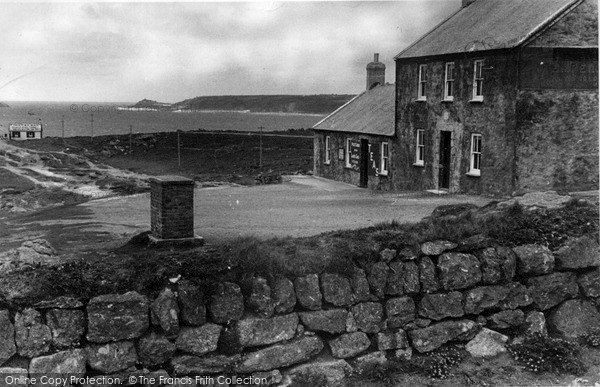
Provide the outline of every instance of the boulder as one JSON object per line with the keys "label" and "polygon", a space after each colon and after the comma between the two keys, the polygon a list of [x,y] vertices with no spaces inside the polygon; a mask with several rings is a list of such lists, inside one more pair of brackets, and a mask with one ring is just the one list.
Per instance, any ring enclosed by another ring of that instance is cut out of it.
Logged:
{"label": "boulder", "polygon": [[179,355],[174,357],[170,361],[171,368],[176,375],[201,375],[222,373],[226,370],[230,369],[234,364],[238,363],[241,359],[240,355],[227,356],[221,355],[209,355],[200,357],[189,355]]}
{"label": "boulder", "polygon": [[410,338],[414,349],[422,353],[431,351],[441,346],[447,342],[455,340],[460,340],[467,341],[474,337],[478,330],[479,326],[471,320],[462,319],[460,320],[449,320],[435,323],[425,328],[412,330],[408,332]]}
{"label": "boulder", "polygon": [[465,304],[464,308],[465,314],[478,314],[489,309],[496,308],[500,302],[504,300],[508,296],[509,290],[508,288],[501,286],[495,286],[483,286],[474,288],[469,290],[464,293],[465,297]]}
{"label": "boulder", "polygon": [[397,250],[393,249],[390,249],[386,248],[380,252],[380,256],[382,261],[388,263],[397,257]]}
{"label": "boulder", "polygon": [[325,273],[321,275],[321,286],[324,300],[336,306],[346,306],[352,304],[352,289],[349,280],[341,275]]}
{"label": "boulder", "polygon": [[250,280],[248,294],[246,298],[246,306],[250,311],[259,315],[259,316],[267,318],[273,316],[275,306],[272,297],[272,291],[265,278],[259,277],[255,277]]}
{"label": "boulder", "polygon": [[547,247],[534,244],[529,244],[516,247],[512,249],[515,253],[517,257],[517,270],[520,275],[537,275],[549,273],[553,270],[555,258]]}
{"label": "boulder", "polygon": [[376,333],[380,331],[380,327],[383,317],[383,308],[381,304],[376,302],[365,302],[353,306],[351,310],[356,322],[356,324],[359,330],[368,333]]}
{"label": "boulder", "polygon": [[449,290],[462,289],[470,287],[477,284],[481,281],[481,276],[480,263],[474,255],[461,253],[444,253],[439,258],[437,265],[440,281],[444,289]]}
{"label": "boulder", "polygon": [[597,333],[600,329],[600,313],[594,305],[587,300],[568,300],[564,302],[550,312],[548,318],[548,325],[551,331],[557,333],[566,338],[571,339],[582,337],[590,333]]}
{"label": "boulder", "polygon": [[529,278],[526,282],[531,295],[534,301],[534,305],[537,310],[546,310],[559,304],[566,299],[577,297],[579,289],[576,280],[576,274],[568,272],[556,272],[544,276]]}
{"label": "boulder", "polygon": [[58,352],[51,355],[36,357],[32,359],[29,365],[29,373],[31,376],[52,375],[60,374],[61,377],[75,376],[80,377],[84,375],[86,371],[86,352],[82,349],[75,349],[73,350]]}
{"label": "boulder", "polygon": [[257,371],[267,371],[296,364],[308,360],[322,351],[324,345],[321,339],[316,336],[306,336],[294,341],[283,344],[278,344],[253,352],[244,354],[240,363],[234,367],[234,371],[240,373],[249,373]]}
{"label": "boulder", "polygon": [[273,289],[273,297],[275,312],[280,313],[287,313],[291,312],[296,304],[296,295],[292,281],[285,277],[279,277],[275,282]]}
{"label": "boulder", "polygon": [[249,318],[237,321],[235,324],[235,330],[239,344],[244,347],[249,347],[267,345],[286,340],[292,339],[295,335],[298,324],[298,316],[295,312],[287,315],[277,316],[270,318]]}
{"label": "boulder", "polygon": [[370,352],[363,355],[357,356],[353,361],[354,369],[360,373],[361,373],[370,369],[374,369],[372,367],[384,365],[388,362],[385,351],[376,351],[374,352]]}
{"label": "boulder", "polygon": [[463,298],[461,293],[457,291],[454,291],[449,293],[431,294],[424,294],[419,303],[418,310],[419,316],[435,320],[440,320],[447,317],[460,317],[465,314],[462,303]]}
{"label": "boulder", "polygon": [[52,341],[52,334],[50,328],[46,325],[42,323],[42,317],[40,313],[34,309],[28,308],[19,313],[18,311],[15,316],[15,322],[14,326],[15,332],[15,341],[19,355],[32,358],[48,352]]}
{"label": "boulder", "polygon": [[394,358],[401,361],[409,361],[412,359],[413,353],[412,347],[408,346],[407,348],[402,349],[398,349],[394,351]]}
{"label": "boulder", "polygon": [[213,322],[218,323],[229,323],[227,322],[241,319],[244,313],[244,299],[240,287],[236,284],[228,282],[218,284],[210,299],[209,311]]}
{"label": "boulder", "polygon": [[371,289],[379,298],[384,298],[384,291],[386,287],[389,271],[390,270],[388,266],[385,262],[376,262],[371,268],[367,279]]}
{"label": "boulder", "polygon": [[329,345],[331,349],[331,352],[334,357],[343,359],[356,356],[368,349],[371,343],[367,335],[362,332],[355,332],[341,335],[334,339],[329,341]]}
{"label": "boulder", "polygon": [[323,360],[318,359],[292,368],[286,372],[286,381],[282,385],[292,386],[303,385],[302,383],[295,380],[299,379],[302,380],[302,376],[307,374],[316,376],[324,381],[326,386],[339,386],[347,375],[351,374],[353,370],[351,366],[346,361],[341,359],[331,360]]}
{"label": "boulder", "polygon": [[14,327],[9,318],[9,310],[0,310],[0,365],[4,364],[7,360],[11,358],[16,352],[15,338]]}
{"label": "boulder", "polygon": [[322,331],[330,333],[343,333],[346,329],[346,324],[348,313],[345,309],[332,309],[330,310],[325,310],[306,312],[300,312],[299,315],[302,322],[308,330],[317,331]]}
{"label": "boulder", "polygon": [[353,294],[353,302],[359,302],[370,301],[371,297],[369,285],[365,271],[359,268],[354,268],[351,282]]}
{"label": "boulder", "polygon": [[204,293],[199,286],[188,280],[181,280],[177,283],[178,303],[181,323],[191,326],[198,326],[206,323],[206,310]]}
{"label": "boulder", "polygon": [[385,294],[392,295],[415,294],[419,292],[420,288],[419,279],[419,273],[418,266],[412,261],[407,262],[395,261],[389,264],[390,269],[385,290]]}
{"label": "boulder", "polygon": [[57,348],[66,348],[78,346],[84,334],[85,328],[85,317],[83,311],[79,310],[63,309],[51,309],[46,312],[46,320],[51,332],[53,345]]}
{"label": "boulder", "polygon": [[420,246],[416,245],[417,246],[413,245],[414,246],[407,246],[402,248],[398,253],[398,258],[404,261],[408,261],[417,259],[420,252]]}
{"label": "boulder", "polygon": [[466,344],[465,349],[474,357],[492,358],[507,351],[506,344],[508,340],[508,336],[503,335],[500,333],[483,327],[482,330],[471,340]]}
{"label": "boulder", "polygon": [[425,293],[433,293],[439,290],[440,286],[438,278],[436,272],[436,267],[431,258],[426,256],[419,259],[419,278],[421,287],[421,291]]}
{"label": "boulder", "polygon": [[457,252],[466,252],[474,250],[478,250],[486,248],[490,246],[493,242],[491,238],[487,237],[482,234],[477,234],[462,240],[458,244],[457,249],[456,247]]}
{"label": "boulder", "polygon": [[516,254],[509,248],[500,246],[495,248],[486,248],[475,253],[481,264],[482,280],[484,284],[494,284],[502,282],[511,281],[515,274],[517,261]]}
{"label": "boulder", "polygon": [[121,295],[109,294],[96,297],[91,299],[87,306],[88,327],[87,340],[91,342],[98,343],[128,339],[139,337],[147,330],[149,325],[148,310],[148,300],[143,296],[133,291]]}
{"label": "boulder", "polygon": [[137,361],[137,356],[134,344],[132,341],[121,341],[102,344],[92,344],[86,348],[87,362],[91,369],[107,374],[113,373],[119,371],[124,370],[135,365]]}
{"label": "boulder", "polygon": [[176,346],[163,335],[154,332],[150,332],[139,338],[137,345],[137,353],[141,364],[146,367],[152,367],[164,363],[169,360],[176,350]]}
{"label": "boulder", "polygon": [[377,333],[376,338],[377,346],[379,351],[384,351],[394,349],[404,349],[409,347],[408,339],[406,333],[403,329],[397,329],[397,330],[381,332]]}
{"label": "boulder", "polygon": [[593,239],[587,236],[584,236],[579,238],[571,238],[560,248],[554,252],[554,256],[557,268],[562,270],[569,269],[581,269],[591,267],[596,267],[600,266],[599,244]]}
{"label": "boulder", "polygon": [[399,297],[395,298],[392,298],[387,301],[385,305],[387,320],[387,324],[389,328],[397,328],[401,327],[415,319],[415,311],[416,309],[414,300],[410,297]]}
{"label": "boulder", "polygon": [[294,285],[297,299],[301,306],[310,310],[317,310],[321,309],[322,303],[322,295],[319,286],[319,279],[317,274],[311,274],[306,276],[295,278]]}
{"label": "boulder", "polygon": [[578,277],[577,281],[582,293],[586,296],[593,298],[600,297],[600,269],[597,268],[593,270],[582,274]]}
{"label": "boulder", "polygon": [[508,293],[505,298],[498,303],[498,307],[501,309],[515,309],[519,307],[524,307],[529,305],[533,303],[533,299],[529,291],[525,286],[520,283],[516,282],[512,282],[502,286],[504,286]]}
{"label": "boulder", "polygon": [[530,311],[526,316],[525,320],[526,334],[531,336],[536,335],[547,336],[547,331],[545,315],[541,312],[537,311]]}
{"label": "boulder", "polygon": [[350,312],[347,317],[346,322],[346,332],[350,333],[357,332],[358,330],[358,328],[356,324],[356,320],[354,318],[353,314]]}
{"label": "boulder", "polygon": [[488,317],[488,327],[495,329],[506,329],[511,327],[515,327],[519,326],[523,324],[525,320],[525,316],[523,311],[519,310],[505,310],[494,314]]}
{"label": "boulder", "polygon": [[216,350],[223,326],[215,324],[208,323],[198,327],[183,327],[180,331],[175,343],[177,349],[192,354],[200,356]]}
{"label": "boulder", "polygon": [[458,246],[458,244],[449,241],[441,240],[435,240],[437,241],[432,241],[421,244],[421,251],[424,255],[433,256],[441,255],[443,253],[448,250],[452,250]]}

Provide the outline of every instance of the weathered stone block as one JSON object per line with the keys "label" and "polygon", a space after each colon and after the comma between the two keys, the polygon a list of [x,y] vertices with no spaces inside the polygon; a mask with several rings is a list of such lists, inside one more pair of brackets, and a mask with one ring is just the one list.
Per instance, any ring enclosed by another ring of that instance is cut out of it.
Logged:
{"label": "weathered stone block", "polygon": [[590,333],[597,332],[600,328],[600,313],[597,309],[591,302],[584,300],[567,300],[549,313],[548,320],[548,325],[552,332],[556,332],[567,338],[578,338]]}
{"label": "weathered stone block", "polygon": [[580,269],[590,267],[595,267],[600,266],[600,258],[598,242],[588,236],[584,236],[579,238],[570,238],[566,243],[566,244],[553,253],[556,261],[556,265],[558,269]]}
{"label": "weathered stone block", "polygon": [[118,295],[112,294],[99,296],[91,299],[87,306],[88,326],[87,339],[91,342],[100,343],[135,338],[140,336],[147,330],[149,325],[148,310],[148,300],[143,296],[135,292],[129,292],[122,295]]}
{"label": "weathered stone block", "polygon": [[390,271],[387,280],[387,285],[385,289],[385,293],[391,295],[413,294],[418,293],[420,289],[419,280],[419,273],[418,266],[413,262],[395,261],[389,264]]}
{"label": "weathered stone block", "polygon": [[457,248],[456,247],[457,252],[466,252],[470,251],[483,249],[488,247],[493,243],[492,239],[481,234],[478,234],[464,239],[459,242]]}
{"label": "weathered stone block", "polygon": [[326,386],[338,386],[344,382],[344,378],[352,372],[352,367],[344,360],[340,359],[328,360],[316,359],[315,361],[311,361],[294,367],[285,372],[286,378],[291,382],[291,386],[302,385],[303,380],[305,374],[313,375],[324,382]]}
{"label": "weathered stone block", "polygon": [[42,323],[42,317],[40,313],[34,309],[29,308],[20,313],[16,313],[14,326],[15,330],[15,341],[19,355],[26,357],[34,357],[48,352],[52,341],[52,336],[50,328]]}
{"label": "weathered stone block", "polygon": [[519,246],[512,249],[515,253],[517,257],[517,269],[519,274],[524,275],[536,275],[550,273],[554,267],[555,258],[547,247],[533,244],[528,245]]}
{"label": "weathered stone block", "polygon": [[460,340],[467,341],[474,337],[478,330],[478,326],[474,321],[463,319],[461,320],[449,320],[436,323],[422,329],[416,329],[408,332],[410,338],[413,346],[418,352],[429,352],[452,340]]}
{"label": "weathered stone block", "polygon": [[385,262],[376,262],[371,268],[367,278],[372,291],[379,297],[382,298],[384,297],[384,291],[386,287],[388,275],[390,270],[388,266]]}
{"label": "weathered stone block", "polygon": [[376,333],[380,331],[380,327],[383,317],[383,308],[380,303],[372,302],[365,302],[353,306],[351,310],[359,330],[368,333]]}
{"label": "weathered stone block", "polygon": [[481,251],[475,253],[481,264],[482,278],[483,284],[495,284],[501,282],[510,281],[514,277],[516,270],[516,254],[509,248],[500,246],[495,248],[487,248]]}
{"label": "weathered stone block", "polygon": [[325,310],[306,312],[300,312],[299,315],[302,322],[308,330],[318,331],[322,331],[330,333],[343,333],[346,329],[346,324],[348,313],[345,309],[332,309],[330,310]]}
{"label": "weathered stone block", "polygon": [[358,328],[356,324],[356,320],[354,318],[353,314],[350,312],[347,317],[346,322],[346,332],[350,333],[357,332],[358,330]]}
{"label": "weathered stone block", "polygon": [[237,335],[237,341],[244,347],[251,347],[271,344],[282,341],[292,339],[295,335],[298,324],[298,316],[295,312],[287,315],[277,316],[270,318],[249,318],[237,321],[234,328]]}
{"label": "weathered stone block", "polygon": [[87,360],[89,366],[94,370],[107,374],[112,373],[126,369],[135,365],[137,361],[137,356],[134,344],[130,341],[121,341],[102,344],[95,344],[91,345],[86,348]]}
{"label": "weathered stone block", "polygon": [[376,338],[378,349],[380,351],[384,351],[394,349],[404,349],[409,347],[408,339],[406,332],[402,329],[396,329],[398,330],[381,332],[377,333]]}
{"label": "weathered stone block", "polygon": [[262,317],[271,317],[274,313],[274,302],[271,295],[271,289],[265,278],[259,277],[255,277],[250,280],[248,294],[246,298],[246,305],[248,309]]}
{"label": "weathered stone block", "polygon": [[360,302],[369,301],[371,298],[369,284],[365,271],[359,268],[355,268],[353,272],[352,281],[351,285],[353,290],[353,302]]}
{"label": "weathered stone block", "polygon": [[389,328],[397,328],[401,327],[415,319],[415,311],[416,309],[414,300],[410,297],[398,297],[396,298],[392,298],[387,301],[385,305],[387,319]]}
{"label": "weathered stone block", "polygon": [[466,344],[465,349],[474,357],[480,357],[491,358],[507,351],[506,344],[508,340],[508,336],[503,335],[500,333],[483,327],[482,330],[470,341]]}
{"label": "weathered stone block", "polygon": [[538,334],[542,336],[547,336],[547,331],[545,315],[541,312],[537,311],[530,311],[526,316],[525,320],[526,332],[527,335],[533,335]]}
{"label": "weathered stone block", "polygon": [[511,327],[515,327],[519,326],[523,324],[525,320],[525,316],[523,311],[519,310],[506,310],[499,312],[492,315],[488,318],[488,324],[490,328],[497,329],[505,329]]}
{"label": "weathered stone block", "polygon": [[295,341],[284,344],[277,344],[251,353],[243,354],[241,363],[234,368],[235,372],[244,373],[249,373],[257,371],[266,371],[303,362],[320,353],[324,346],[322,340],[315,336],[306,336]]}
{"label": "weathered stone block", "polygon": [[180,331],[175,343],[177,349],[196,355],[200,356],[216,350],[221,332],[223,326],[220,325],[208,323],[198,327],[183,327]]}
{"label": "weathered stone block", "polygon": [[36,309],[74,309],[82,307],[83,303],[79,299],[65,296],[61,296],[51,300],[47,300],[41,301],[35,304],[34,307]]}
{"label": "weathered stone block", "polygon": [[230,321],[238,320],[242,318],[244,311],[244,299],[240,288],[237,284],[229,282],[218,283],[214,293],[211,296],[211,301],[209,306],[209,310],[212,320],[216,323],[226,323]]}
{"label": "weathered stone block", "polygon": [[500,309],[515,309],[519,307],[527,306],[533,303],[533,299],[529,291],[525,286],[520,283],[516,282],[512,282],[502,286],[504,286],[508,291],[508,293],[504,299],[497,304]]}
{"label": "weathered stone block", "polygon": [[444,289],[449,290],[462,289],[470,287],[477,284],[481,281],[481,275],[480,264],[476,257],[470,254],[456,253],[444,253],[439,258],[437,266],[441,283]]}
{"label": "weathered stone block", "polygon": [[144,366],[149,367],[164,363],[169,360],[176,350],[176,346],[163,335],[151,331],[140,338],[137,344],[137,353],[140,361]]}
{"label": "weathered stone block", "polygon": [[199,286],[188,280],[180,280],[177,285],[178,297],[178,302],[181,322],[186,325],[197,326],[206,323],[206,310],[204,293]]}
{"label": "weathered stone block", "polygon": [[356,356],[368,349],[371,343],[367,335],[362,332],[355,332],[341,335],[335,339],[329,341],[332,355],[337,358],[348,358]]}
{"label": "weathered stone block", "polygon": [[419,316],[435,320],[440,320],[447,317],[460,317],[464,315],[464,312],[462,302],[462,294],[457,291],[448,293],[432,294],[425,294],[419,303],[418,312]]}
{"label": "weathered stone block", "polygon": [[375,352],[371,352],[358,356],[353,360],[353,364],[356,371],[363,372],[374,367],[374,366],[383,365],[387,363],[386,353],[383,351],[377,351]]}
{"label": "weathered stone block", "polygon": [[543,276],[530,278],[526,282],[531,295],[534,301],[534,306],[539,310],[545,310],[553,307],[559,304],[566,299],[577,297],[578,293],[578,286],[576,282],[576,274],[564,272],[557,272]]}
{"label": "weathered stone block", "polygon": [[383,250],[380,253],[381,260],[387,263],[388,263],[397,257],[397,250],[393,249],[387,249],[387,248]]}
{"label": "weathered stone block", "polygon": [[439,281],[436,272],[436,266],[432,261],[430,257],[421,257],[419,260],[419,278],[422,292],[427,293],[433,293],[437,291],[440,287]]}
{"label": "weathered stone block", "polygon": [[36,375],[38,378],[42,375],[55,375],[60,374],[61,377],[68,377],[73,376],[80,377],[84,375],[86,371],[86,354],[84,349],[75,349],[73,350],[58,352],[54,354],[46,356],[36,357],[31,360],[29,367],[29,371],[30,375]]}
{"label": "weathered stone block", "polygon": [[290,279],[283,277],[279,277],[275,282],[273,290],[273,297],[275,308],[276,313],[287,313],[291,312],[296,304],[296,295],[293,284]]}
{"label": "weathered stone block", "polygon": [[16,353],[15,336],[14,331],[14,327],[9,318],[9,314],[8,310],[0,310],[0,365],[2,365]]}
{"label": "weathered stone block", "polygon": [[582,292],[585,296],[593,298],[600,297],[600,269],[597,268],[589,272],[579,275],[577,282]]}
{"label": "weathered stone block", "polygon": [[324,300],[336,306],[346,306],[352,304],[352,289],[349,280],[341,275],[325,273],[321,275],[321,284]]}
{"label": "weathered stone block", "polygon": [[180,355],[171,359],[170,363],[173,370],[176,375],[201,375],[221,373],[228,369],[241,360],[241,356],[239,355],[230,356],[218,355],[209,355],[200,357],[189,355]]}
{"label": "weathered stone block", "polygon": [[170,289],[166,288],[159,295],[151,304],[151,309],[153,314],[156,318],[158,323],[168,338],[175,338],[179,331],[179,308],[176,296]]}
{"label": "weathered stone block", "polygon": [[504,300],[509,295],[509,289],[502,286],[482,286],[484,287],[479,287],[469,290],[464,293],[465,297],[465,305],[464,309],[466,314],[478,314],[489,309],[496,308],[500,302]]}
{"label": "weathered stone block", "polygon": [[297,300],[305,308],[311,310],[317,310],[321,309],[322,303],[322,295],[319,286],[319,279],[317,274],[311,274],[306,276],[295,278],[294,284]]}
{"label": "weathered stone block", "polygon": [[432,241],[421,244],[421,251],[424,255],[433,256],[441,255],[445,251],[454,249],[459,245],[450,241],[440,240],[435,240],[437,241]]}
{"label": "weathered stone block", "polygon": [[85,326],[85,317],[83,312],[79,310],[61,309],[49,309],[46,314],[47,325],[49,326],[52,334],[52,341],[55,347],[60,348],[66,348],[78,346],[84,334]]}

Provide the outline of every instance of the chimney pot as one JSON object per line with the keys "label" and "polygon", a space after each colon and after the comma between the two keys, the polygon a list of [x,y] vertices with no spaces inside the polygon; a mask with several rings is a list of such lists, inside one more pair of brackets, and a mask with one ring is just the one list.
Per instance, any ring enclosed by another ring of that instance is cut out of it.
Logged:
{"label": "chimney pot", "polygon": [[374,56],[374,62],[379,62],[379,53],[375,53]]}

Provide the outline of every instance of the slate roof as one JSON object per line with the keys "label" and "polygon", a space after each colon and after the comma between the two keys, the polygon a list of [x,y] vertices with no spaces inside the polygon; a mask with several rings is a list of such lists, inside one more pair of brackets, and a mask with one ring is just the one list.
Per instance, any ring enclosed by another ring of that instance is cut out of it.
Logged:
{"label": "slate roof", "polygon": [[419,57],[499,49],[517,47],[546,26],[566,10],[582,0],[475,0],[473,3],[459,10],[411,45],[398,54],[395,59]]}
{"label": "slate roof", "polygon": [[394,125],[394,116],[395,102],[394,98],[395,84],[386,84],[377,86],[358,95],[313,126],[314,130],[323,130],[341,132],[360,133],[387,136],[392,136],[395,134]]}

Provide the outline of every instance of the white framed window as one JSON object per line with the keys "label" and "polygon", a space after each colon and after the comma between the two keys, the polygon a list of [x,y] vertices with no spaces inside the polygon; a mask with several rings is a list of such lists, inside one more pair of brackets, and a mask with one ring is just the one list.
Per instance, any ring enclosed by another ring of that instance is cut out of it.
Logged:
{"label": "white framed window", "polygon": [[453,101],[454,97],[454,91],[455,69],[455,62],[447,62],[445,68],[445,73],[444,96],[444,101]]}
{"label": "white framed window", "polygon": [[472,176],[480,176],[481,170],[480,172],[482,149],[482,134],[471,134],[471,146],[470,165],[470,169],[468,174]]}
{"label": "white framed window", "polygon": [[20,138],[21,136],[21,132],[16,131],[12,131],[11,133],[11,137],[14,138]]}
{"label": "white framed window", "polygon": [[423,166],[424,164],[424,130],[419,128],[416,132],[416,152],[415,161],[414,165],[419,166]]}
{"label": "white framed window", "polygon": [[330,164],[331,162],[331,141],[330,136],[326,136],[325,139],[325,156],[324,163],[326,164]]}
{"label": "white framed window", "polygon": [[473,96],[472,101],[483,101],[483,76],[482,72],[483,68],[484,60],[474,60],[474,67],[473,90]]}
{"label": "white framed window", "polygon": [[348,168],[352,167],[351,166],[351,146],[352,140],[351,138],[347,138],[346,140],[345,155],[345,166]]}
{"label": "white framed window", "polygon": [[380,161],[380,170],[379,174],[382,175],[386,176],[388,175],[389,167],[389,143],[387,142],[382,142],[381,144],[380,155],[381,160]]}
{"label": "white framed window", "polygon": [[426,100],[427,82],[427,65],[419,65],[418,91],[418,100],[422,100],[422,101]]}

